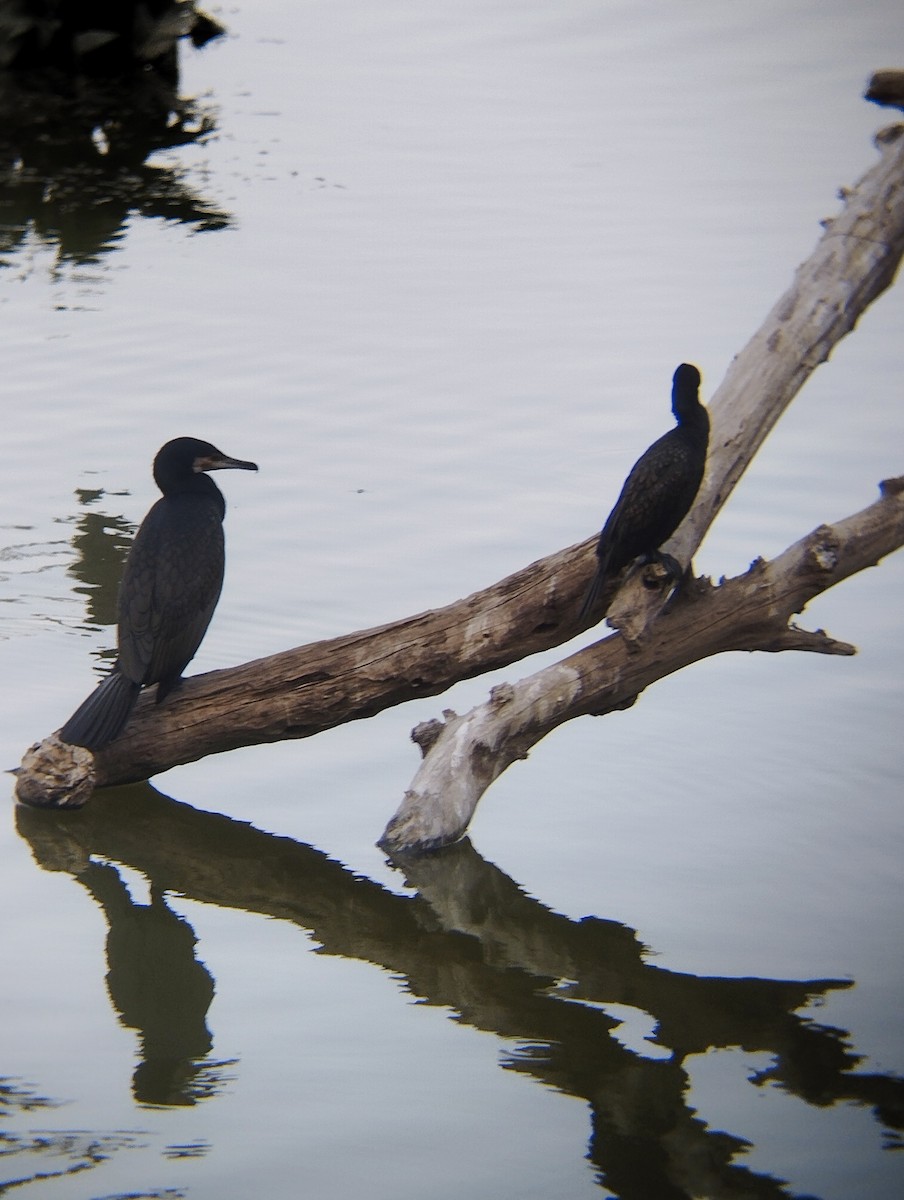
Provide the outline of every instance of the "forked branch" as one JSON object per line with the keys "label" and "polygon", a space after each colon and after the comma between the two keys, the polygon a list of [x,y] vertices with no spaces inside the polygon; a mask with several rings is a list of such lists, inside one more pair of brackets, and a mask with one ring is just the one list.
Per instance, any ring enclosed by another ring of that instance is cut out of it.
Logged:
{"label": "forked branch", "polygon": [[822,525],[769,563],[759,560],[744,574],[715,586],[707,579],[693,579],[636,642],[618,632],[517,683],[494,688],[489,699],[462,717],[446,710],[444,723],[428,722],[412,733],[424,753],[423,762],[397,813],[388,824],[380,844],[393,854],[439,848],[462,837],[484,792],[499,775],[553,729],[577,716],[605,714],[629,706],[647,686],[697,661],[729,650],[766,651],[803,650],[827,654],[852,655],[855,647],[832,639],[822,631],[808,632],[789,623],[813,597],[904,545],[904,477],[882,483],[880,499],[868,508],[832,526]]}

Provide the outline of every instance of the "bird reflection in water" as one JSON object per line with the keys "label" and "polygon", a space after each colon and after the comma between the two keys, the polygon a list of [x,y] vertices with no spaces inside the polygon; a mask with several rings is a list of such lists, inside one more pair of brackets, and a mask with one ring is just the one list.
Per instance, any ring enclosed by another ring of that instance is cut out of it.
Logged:
{"label": "bird reflection in water", "polygon": [[[85,628],[95,629],[116,624],[118,589],[128,551],[134,537],[136,526],[119,514],[114,515],[104,512],[102,505],[108,495],[104,490],[81,488],[76,490],[80,511],[71,541],[77,557],[69,565],[68,571],[78,582],[74,590],[85,598],[86,608]],[[97,652],[101,660],[115,660],[115,649],[105,648]]]}
{"label": "bird reflection in water", "polygon": [[90,861],[75,877],[102,909],[108,924],[106,947],[108,970],[106,978],[109,998],[123,1025],[138,1032],[141,1054],[131,1082],[136,1102],[154,1105],[191,1105],[211,1095],[223,1085],[222,1064],[204,1064],[213,1042],[205,1019],[215,991],[213,978],[195,955],[196,937],[190,924],[169,909],[164,895],[152,886],[149,905],[136,903],[114,865]]}
{"label": "bird reflection in water", "polygon": [[[325,953],[372,963],[400,980],[406,997],[457,1011],[464,1022],[522,1047],[503,1060],[503,1066],[588,1103],[592,1129],[589,1154],[601,1184],[626,1200],[705,1194],[786,1198],[793,1194],[779,1181],[735,1160],[748,1143],[742,1136],[711,1129],[689,1104],[690,1082],[684,1059],[716,1049],[736,1048],[773,1057],[769,1077],[791,1095],[823,1107],[850,1100],[867,1107],[892,1139],[904,1128],[904,1080],[889,1074],[854,1072],[859,1060],[844,1031],[820,1025],[798,1011],[836,990],[851,986],[850,980],[783,980],[701,977],[650,966],[636,932],[618,922],[594,918],[575,921],[547,909],[464,841],[440,853],[406,860],[400,867],[417,894],[397,894],[348,870],[316,849],[167,799],[145,784],[102,792],[77,814],[19,807],[16,821],[41,867],[66,870],[79,879],[90,859],[99,857],[142,872],[161,909],[165,893],[290,922],[308,932]],[[604,1010],[607,1005],[626,1005],[649,1014],[655,1025],[655,1055],[627,1048],[614,1034],[621,1021]],[[160,956],[187,954],[188,938],[183,933],[158,939]],[[120,971],[141,972],[133,954],[122,954]],[[116,994],[133,996],[139,984],[117,980]],[[199,975],[193,985],[197,1015],[205,993]],[[162,967],[165,976],[192,978],[184,967]],[[121,902],[115,898],[95,896],[109,915]]]}

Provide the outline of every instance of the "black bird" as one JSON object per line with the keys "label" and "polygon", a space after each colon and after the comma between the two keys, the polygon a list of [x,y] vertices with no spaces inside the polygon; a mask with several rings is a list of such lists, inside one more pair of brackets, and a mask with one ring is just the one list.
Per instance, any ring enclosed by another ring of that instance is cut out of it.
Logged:
{"label": "black bird", "polygon": [[258,471],[257,464],[228,457],[208,442],[182,436],[165,444],[154,459],[153,476],[163,495],[149,511],[136,534],[125,565],[118,601],[118,658],[112,670],[59,731],[61,740],[97,751],[121,734],[143,686],[157,683],[156,703],[160,703],[181,680],[182,672],[195,655],[207,629],[220,594],[224,572],[224,540],[222,524],[226,507],[222,492],[205,472],[229,468]]}
{"label": "black bird", "polygon": [[700,372],[694,365],[681,364],[673,375],[672,410],[678,425],[651,445],[632,468],[619,497],[602,530],[596,550],[598,561],[597,571],[584,600],[579,619],[583,620],[594,611],[606,583],[614,578],[637,557],[660,558],[672,568],[677,566],[671,556],[657,554],[659,548],[676,530],[692,506],[704,474],[709,434],[709,415],[699,400]]}

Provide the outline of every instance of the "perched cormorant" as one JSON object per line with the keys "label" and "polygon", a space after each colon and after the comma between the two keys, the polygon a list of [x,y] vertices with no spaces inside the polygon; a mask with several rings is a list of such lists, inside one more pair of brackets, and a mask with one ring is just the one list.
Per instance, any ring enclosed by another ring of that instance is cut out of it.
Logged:
{"label": "perched cormorant", "polygon": [[598,566],[580,612],[581,621],[594,611],[605,584],[639,556],[655,558],[659,548],[676,530],[692,506],[703,477],[708,446],[709,416],[699,400],[700,373],[694,365],[681,364],[673,375],[672,410],[678,425],[651,445],[633,467],[601,533],[596,551]]}
{"label": "perched cormorant", "polygon": [[118,658],[112,670],[62,727],[59,737],[64,741],[96,751],[115,739],[125,726],[143,686],[157,683],[157,704],[179,683],[183,670],[195,655],[207,629],[220,594],[224,571],[224,541],[222,525],[226,508],[222,492],[205,472],[228,468],[257,471],[257,464],[228,457],[208,442],[182,436],[165,444],[154,459],[153,476],[163,495],[148,512],[135,537],[125,565],[118,601]]}

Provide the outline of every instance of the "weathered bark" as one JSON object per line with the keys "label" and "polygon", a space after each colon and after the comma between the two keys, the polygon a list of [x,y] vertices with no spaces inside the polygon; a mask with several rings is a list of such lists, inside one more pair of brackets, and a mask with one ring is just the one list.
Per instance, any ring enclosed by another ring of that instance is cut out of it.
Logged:
{"label": "weathered bark", "polygon": [[[306,736],[416,697],[438,694],[457,682],[563,643],[577,633],[576,614],[593,566],[594,535],[448,607],[188,680],[163,706],[155,707],[152,696],[142,698],[124,735],[95,756],[50,738],[29,750],[18,775],[18,797],[33,804],[74,805],[84,803],[93,787],[143,779],[181,763],[241,746]],[[685,564],[778,417],[807,378],[894,277],[904,249],[904,126],[898,125],[879,134],[880,161],[845,195],[842,213],[825,223],[825,233],[761,328],[735,361],[710,403],[712,430],[707,475],[694,509],[667,549]],[[661,591],[650,591],[635,619],[639,630],[665,602]]]}
{"label": "weathered bark", "polygon": [[444,723],[426,722],[412,734],[424,751],[424,760],[399,809],[386,828],[380,844],[392,853],[433,849],[461,839],[483,793],[506,768],[557,726],[580,715],[600,715],[629,706],[648,685],[702,659],[729,650],[805,650],[828,654],[852,655],[854,647],[834,640],[821,631],[807,632],[788,623],[814,596],[904,545],[904,477],[883,482],[881,499],[867,509],[832,526],[821,526],[770,563],[758,561],[743,575],[714,586],[706,579],[692,580],[636,642],[618,633],[516,683],[493,688],[490,699],[461,717],[447,710]]}

